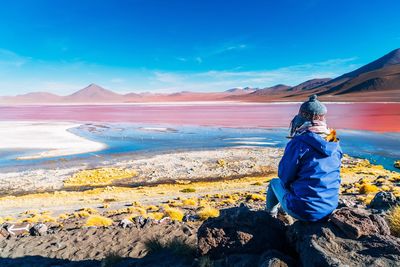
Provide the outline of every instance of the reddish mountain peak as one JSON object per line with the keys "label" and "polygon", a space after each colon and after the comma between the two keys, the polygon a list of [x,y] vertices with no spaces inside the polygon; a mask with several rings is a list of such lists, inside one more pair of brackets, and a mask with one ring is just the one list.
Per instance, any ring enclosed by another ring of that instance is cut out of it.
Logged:
{"label": "reddish mountain peak", "polygon": [[71,95],[71,96],[82,95],[86,95],[90,96],[102,94],[100,95],[108,95],[106,94],[113,95],[118,95],[118,94],[104,88],[96,84],[92,83],[84,88],[72,94]]}
{"label": "reddish mountain peak", "polygon": [[105,89],[102,87],[98,85],[94,84],[90,84],[90,85],[66,97],[67,102],[68,101],[77,102],[108,102],[113,101],[120,100],[124,97],[123,96],[112,91]]}

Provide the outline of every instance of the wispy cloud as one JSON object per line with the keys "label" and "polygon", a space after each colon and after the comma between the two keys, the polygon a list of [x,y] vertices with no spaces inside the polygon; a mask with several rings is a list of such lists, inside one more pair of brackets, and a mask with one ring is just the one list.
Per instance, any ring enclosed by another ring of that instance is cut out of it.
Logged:
{"label": "wispy cloud", "polygon": [[29,61],[31,59],[28,57],[24,57],[12,51],[5,49],[0,48],[0,65],[7,66],[21,67],[23,65]]}
{"label": "wispy cloud", "polygon": [[227,42],[226,43],[222,43],[211,46],[203,47],[197,47],[193,53],[198,56],[180,57],[176,57],[176,60],[183,62],[194,62],[199,64],[203,63],[203,61],[208,59],[210,58],[217,57],[222,54],[227,53],[232,53],[240,51],[249,48],[249,45],[243,43]]}
{"label": "wispy cloud", "polygon": [[231,52],[243,50],[249,47],[247,44],[239,43],[223,43],[213,48],[209,49],[208,53],[204,53],[208,56],[213,56],[229,52]]}
{"label": "wispy cloud", "polygon": [[159,88],[153,88],[157,90],[165,91],[166,88],[172,88],[182,90],[191,90],[206,91],[225,90],[234,87],[243,87],[247,86],[256,87],[266,87],[282,83],[289,85],[295,85],[310,79],[319,78],[336,77],[357,67],[357,64],[350,64],[357,59],[355,58],[332,59],[324,61],[306,64],[296,65],[270,70],[244,71],[240,71],[240,69],[229,71],[217,71],[213,70],[204,72],[182,72],[178,73],[164,72],[158,71],[154,73],[156,80],[163,83],[158,83]]}

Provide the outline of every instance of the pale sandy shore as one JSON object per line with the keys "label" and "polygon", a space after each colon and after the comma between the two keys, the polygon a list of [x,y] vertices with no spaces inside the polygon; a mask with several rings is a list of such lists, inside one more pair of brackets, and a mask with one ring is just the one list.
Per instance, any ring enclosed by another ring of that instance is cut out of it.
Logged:
{"label": "pale sandy shore", "polygon": [[[40,191],[59,190],[63,189],[65,181],[69,179],[73,174],[81,170],[103,167],[127,169],[135,170],[138,174],[132,178],[115,181],[119,185],[147,184],[148,183],[169,183],[178,180],[209,180],[225,178],[249,176],[267,172],[271,170],[276,170],[279,160],[282,154],[282,149],[265,147],[261,148],[230,148],[200,151],[175,152],[156,155],[145,157],[140,159],[127,157],[120,158],[109,161],[100,161],[97,165],[89,162],[80,161],[73,165],[66,166],[59,164],[50,169],[44,169],[39,166],[33,169],[21,171],[10,171],[0,173],[0,192],[7,192],[6,195]],[[223,160],[223,164],[218,163],[219,160]]]}
{"label": "pale sandy shore", "polygon": [[17,158],[20,159],[32,159],[71,155],[98,151],[106,147],[104,144],[85,139],[74,134],[67,130],[79,126],[79,124],[64,122],[30,122],[2,121],[0,124],[0,148],[8,150],[19,149],[30,149],[40,151]]}

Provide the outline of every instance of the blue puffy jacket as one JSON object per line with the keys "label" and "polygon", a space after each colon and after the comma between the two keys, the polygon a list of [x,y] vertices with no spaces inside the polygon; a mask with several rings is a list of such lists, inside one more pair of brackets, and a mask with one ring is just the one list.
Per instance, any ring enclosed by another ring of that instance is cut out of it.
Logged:
{"label": "blue puffy jacket", "polygon": [[308,221],[316,221],[322,219],[336,209],[338,201],[340,182],[340,171],[342,152],[338,142],[328,142],[317,134],[308,131],[300,135],[295,136],[287,145],[283,156],[279,164],[278,174],[287,192],[285,197],[287,208],[297,215],[303,220]]}

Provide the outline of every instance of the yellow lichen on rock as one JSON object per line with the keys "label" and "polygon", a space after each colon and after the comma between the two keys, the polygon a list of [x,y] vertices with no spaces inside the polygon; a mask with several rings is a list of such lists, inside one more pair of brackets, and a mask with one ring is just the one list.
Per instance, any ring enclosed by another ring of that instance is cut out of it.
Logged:
{"label": "yellow lichen on rock", "polygon": [[185,193],[192,193],[196,192],[196,189],[194,188],[182,188],[184,189],[180,190],[180,192]]}
{"label": "yellow lichen on rock", "polygon": [[51,222],[55,222],[57,221],[56,218],[53,217],[47,214],[42,215],[40,214],[36,214],[32,216],[27,218],[22,219],[21,222],[34,223],[42,223]]}
{"label": "yellow lichen on rock", "polygon": [[363,183],[359,189],[359,192],[362,194],[374,193],[379,191],[379,188],[376,186],[372,184],[368,183]]}
{"label": "yellow lichen on rock", "polygon": [[97,215],[92,215],[88,217],[84,226],[89,227],[107,227],[112,225],[113,224],[113,220],[109,218],[103,216]]}
{"label": "yellow lichen on rock", "polygon": [[395,236],[400,237],[400,206],[397,206],[392,209],[387,217],[387,221],[388,220],[391,232],[391,234]]}
{"label": "yellow lichen on rock", "polygon": [[218,217],[220,215],[220,211],[218,209],[208,206],[200,210],[197,214],[199,216],[200,220],[208,220],[206,219],[211,218]]}
{"label": "yellow lichen on rock", "polygon": [[146,214],[149,216],[147,217],[155,220],[160,220],[164,217],[164,213],[160,212],[154,212]]}
{"label": "yellow lichen on rock", "polygon": [[90,214],[98,214],[98,211],[96,209],[92,208],[81,208],[83,209],[79,209],[78,212],[82,212],[80,211],[86,212]]}
{"label": "yellow lichen on rock", "polygon": [[138,215],[143,216],[145,217],[147,214],[147,212],[145,208],[141,207],[128,207],[127,209],[128,213],[130,213]]}
{"label": "yellow lichen on rock", "polygon": [[110,168],[102,168],[87,170],[83,170],[76,173],[72,175],[69,179],[64,182],[64,186],[68,187],[69,186],[88,186],[107,185],[112,184],[112,182],[119,179],[130,178],[137,175],[137,171],[130,169],[114,168],[108,167]]}
{"label": "yellow lichen on rock", "polygon": [[185,206],[196,206],[198,202],[198,200],[194,198],[190,198],[188,199],[184,199],[182,200],[182,204]]}
{"label": "yellow lichen on rock", "polygon": [[173,220],[180,221],[182,221],[184,214],[182,210],[174,208],[168,207],[166,207],[165,210],[165,215],[169,217]]}
{"label": "yellow lichen on rock", "polygon": [[148,212],[149,211],[155,212],[159,210],[159,207],[158,207],[154,205],[150,205],[145,208]]}
{"label": "yellow lichen on rock", "polygon": [[69,218],[71,216],[69,214],[63,213],[64,214],[60,214],[58,217],[58,219],[64,220]]}
{"label": "yellow lichen on rock", "polygon": [[75,212],[73,214],[75,218],[79,218],[88,217],[90,216],[90,213],[86,211],[82,210],[81,211]]}

